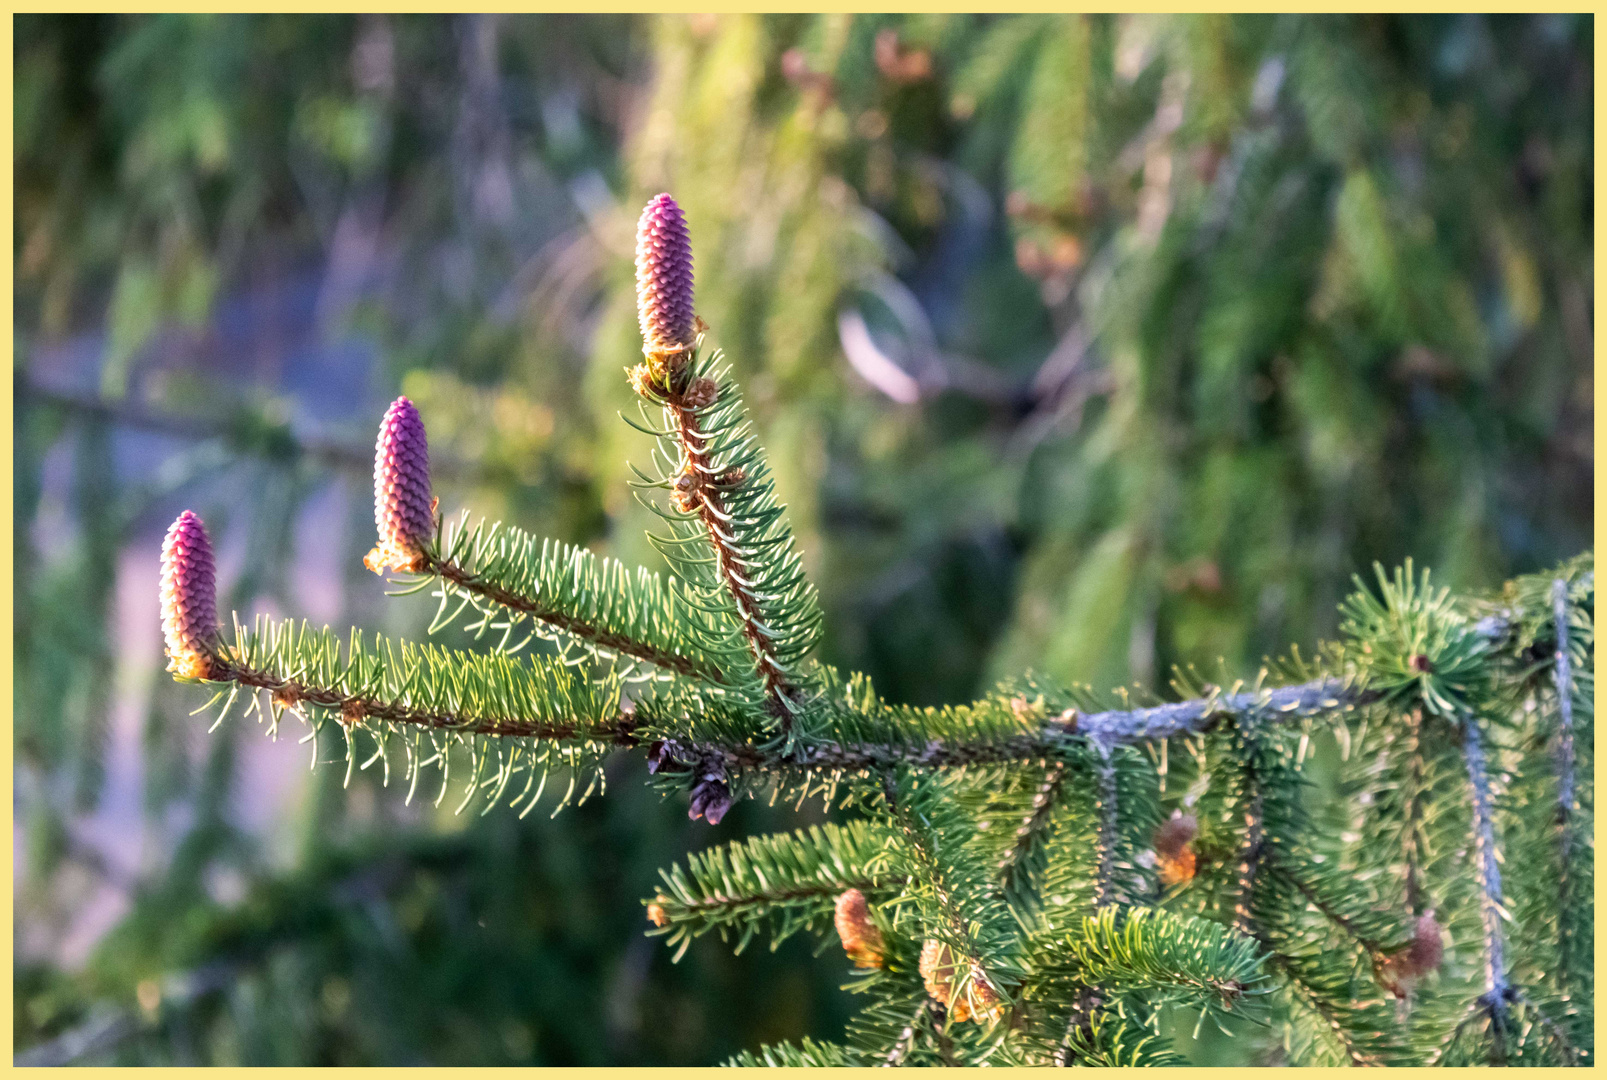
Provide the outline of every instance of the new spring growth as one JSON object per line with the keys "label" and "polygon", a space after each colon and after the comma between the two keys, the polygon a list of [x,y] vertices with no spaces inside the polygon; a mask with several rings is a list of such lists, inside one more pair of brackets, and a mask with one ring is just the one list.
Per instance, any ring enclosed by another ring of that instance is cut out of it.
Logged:
{"label": "new spring growth", "polygon": [[654,197],[645,207],[638,222],[635,259],[638,312],[645,361],[631,371],[631,384],[641,395],[670,394],[682,399],[682,403],[692,408],[701,408],[712,402],[716,389],[711,379],[701,379],[690,386],[684,385],[688,358],[702,327],[695,315],[691,243],[684,215],[672,196],[665,193]]}
{"label": "new spring growth", "polygon": [[694,334],[692,255],[689,236],[684,214],[671,195],[664,193],[656,196],[644,208],[637,227],[635,259],[639,322],[646,354],[679,352],[692,347]]}
{"label": "new spring growth", "polygon": [[216,608],[215,564],[212,549],[202,520],[190,510],[184,510],[166,533],[161,554],[160,591],[162,622],[169,671],[182,678],[205,679],[210,677],[217,662],[215,653],[219,630]]}
{"label": "new spring growth", "polygon": [[865,969],[882,967],[884,959],[884,942],[879,930],[869,918],[867,898],[860,890],[851,888],[839,895],[835,903],[834,924],[845,951],[856,967]]}
{"label": "new spring growth", "polygon": [[416,408],[408,398],[400,397],[389,407],[381,423],[376,446],[374,479],[375,489],[375,519],[379,543],[365,556],[364,565],[378,575],[388,568],[411,572],[423,571],[426,565],[424,548],[434,536],[436,500],[432,500],[426,432]]}

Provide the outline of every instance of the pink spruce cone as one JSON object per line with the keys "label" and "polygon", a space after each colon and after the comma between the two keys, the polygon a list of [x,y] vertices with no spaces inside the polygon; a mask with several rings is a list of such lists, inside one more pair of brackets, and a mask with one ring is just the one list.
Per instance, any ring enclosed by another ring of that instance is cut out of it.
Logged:
{"label": "pink spruce cone", "polygon": [[165,536],[161,557],[160,590],[162,621],[169,670],[182,678],[209,678],[216,662],[215,652],[219,629],[216,607],[216,574],[212,549],[202,520],[190,510],[185,510],[172,525]]}
{"label": "pink spruce cone", "polygon": [[377,574],[389,568],[413,572],[424,569],[423,548],[435,534],[435,503],[432,499],[426,433],[417,409],[407,397],[400,397],[390,406],[381,423],[376,446],[375,467],[375,518],[379,543],[365,558],[365,565]]}
{"label": "pink spruce cone", "polygon": [[671,196],[665,192],[653,198],[643,211],[637,227],[636,270],[639,321],[646,353],[673,353],[691,347],[695,332],[692,256],[688,230],[683,212]]}

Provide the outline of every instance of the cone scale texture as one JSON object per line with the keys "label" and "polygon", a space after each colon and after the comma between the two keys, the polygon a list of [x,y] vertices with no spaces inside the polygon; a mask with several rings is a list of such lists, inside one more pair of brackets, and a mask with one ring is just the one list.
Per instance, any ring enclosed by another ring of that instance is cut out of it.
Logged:
{"label": "cone scale texture", "polygon": [[376,446],[375,467],[375,519],[379,544],[365,557],[365,564],[378,574],[388,567],[400,570],[421,569],[423,547],[434,536],[435,526],[426,432],[418,411],[410,400],[403,396],[391,404],[381,423]]}
{"label": "cone scale texture", "polygon": [[207,678],[212,670],[219,627],[216,609],[216,576],[213,552],[202,519],[187,509],[175,520],[164,538],[161,557],[160,588],[161,614],[169,670],[185,678]]}
{"label": "cone scale texture", "polygon": [[692,258],[689,236],[684,214],[668,193],[655,196],[646,206],[638,222],[636,238],[636,274],[639,320],[645,351],[650,354],[678,352],[691,346],[695,335]]}

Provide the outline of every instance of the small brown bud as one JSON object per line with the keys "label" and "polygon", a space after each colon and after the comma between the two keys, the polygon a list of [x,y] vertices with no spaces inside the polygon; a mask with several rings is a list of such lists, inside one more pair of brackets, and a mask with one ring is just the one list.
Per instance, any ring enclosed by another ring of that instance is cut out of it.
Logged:
{"label": "small brown bud", "polygon": [[1398,998],[1405,998],[1419,980],[1440,968],[1444,954],[1443,931],[1430,911],[1420,916],[1415,922],[1413,939],[1408,946],[1384,959],[1375,972],[1379,983]]}
{"label": "small brown bud", "polygon": [[340,724],[344,727],[348,728],[362,723],[366,717],[366,709],[362,702],[355,700],[347,700],[342,706],[338,718]]}
{"label": "small brown bud", "polygon": [[1419,975],[1425,975],[1438,970],[1443,960],[1444,946],[1441,928],[1430,911],[1419,917],[1415,928],[1414,939],[1408,951],[1408,957],[1412,966]]}
{"label": "small brown bud", "polygon": [[878,69],[889,80],[898,83],[909,83],[922,81],[931,77],[933,68],[931,56],[927,50],[918,48],[905,48],[901,45],[897,29],[885,28],[877,33],[874,49],[874,56]]}
{"label": "small brown bud", "polygon": [[1419,654],[1413,656],[1411,660],[1411,666],[1413,670],[1421,674],[1425,674],[1432,673],[1434,669],[1431,660],[1425,655]]}
{"label": "small brown bud", "polygon": [[1193,814],[1180,814],[1164,822],[1156,830],[1152,841],[1160,883],[1168,886],[1192,881],[1197,869],[1197,858],[1191,844],[1198,832],[1198,820]]}
{"label": "small brown bud", "polygon": [[880,968],[884,960],[884,943],[881,933],[869,917],[867,899],[859,889],[849,889],[837,897],[833,922],[847,954],[858,968]]}
{"label": "small brown bud", "polygon": [[663,927],[668,923],[668,917],[662,904],[655,902],[647,905],[646,914],[649,921],[656,927]]}
{"label": "small brown bud", "polygon": [[718,479],[718,485],[725,487],[735,487],[747,479],[747,472],[740,467],[731,467],[723,472]]}
{"label": "small brown bud", "polygon": [[718,393],[718,387],[714,380],[705,376],[698,378],[682,396],[682,403],[685,408],[698,409],[704,408],[714,402]]}
{"label": "small brown bud", "polygon": [[695,511],[702,502],[701,492],[702,484],[701,474],[693,466],[689,466],[677,476],[672,492],[672,500],[679,509],[689,513]]}

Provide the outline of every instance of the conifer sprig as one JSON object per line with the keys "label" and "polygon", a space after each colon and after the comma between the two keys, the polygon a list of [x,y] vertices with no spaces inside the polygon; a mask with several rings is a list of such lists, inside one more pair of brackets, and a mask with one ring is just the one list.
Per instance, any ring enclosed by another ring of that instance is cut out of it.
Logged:
{"label": "conifer sprig", "polygon": [[771,927],[772,949],[795,933],[831,920],[838,897],[851,888],[879,898],[904,885],[905,877],[886,870],[882,855],[889,838],[886,829],[862,820],[840,826],[832,824],[719,846],[689,856],[684,869],[678,865],[661,873],[665,885],[647,904],[650,921],[682,954],[691,940],[715,929],[724,937],[734,929],[740,936],[735,950],[741,952],[762,927]]}
{"label": "conifer sprig", "polygon": [[638,659],[679,675],[717,685],[725,679],[719,665],[699,644],[709,635],[709,617],[687,597],[680,583],[638,567],[634,573],[618,562],[552,539],[538,538],[514,527],[481,521],[470,528],[466,511],[456,522],[446,524],[438,552],[426,551],[422,569],[440,582],[441,608],[432,632],[450,624],[467,602],[482,617],[469,628],[482,633],[491,628],[502,631],[500,647],[506,649],[527,621],[535,633],[561,644],[569,638],[606,660],[620,655]]}
{"label": "conifer sprig", "polygon": [[[763,455],[719,351],[704,354],[702,333],[687,339],[693,329],[691,256],[684,217],[672,197],[660,194],[644,210],[638,228],[637,261],[639,316],[644,335],[644,362],[630,372],[632,385],[643,398],[662,407],[663,429],[643,428],[660,437],[659,474],[642,480],[670,493],[672,508],[651,507],[671,524],[672,535],[655,542],[711,609],[733,617],[748,650],[760,693],[786,733],[802,704],[801,661],[817,641],[821,616],[814,588],[808,580]],[[700,538],[707,544],[693,548],[689,542]]]}

